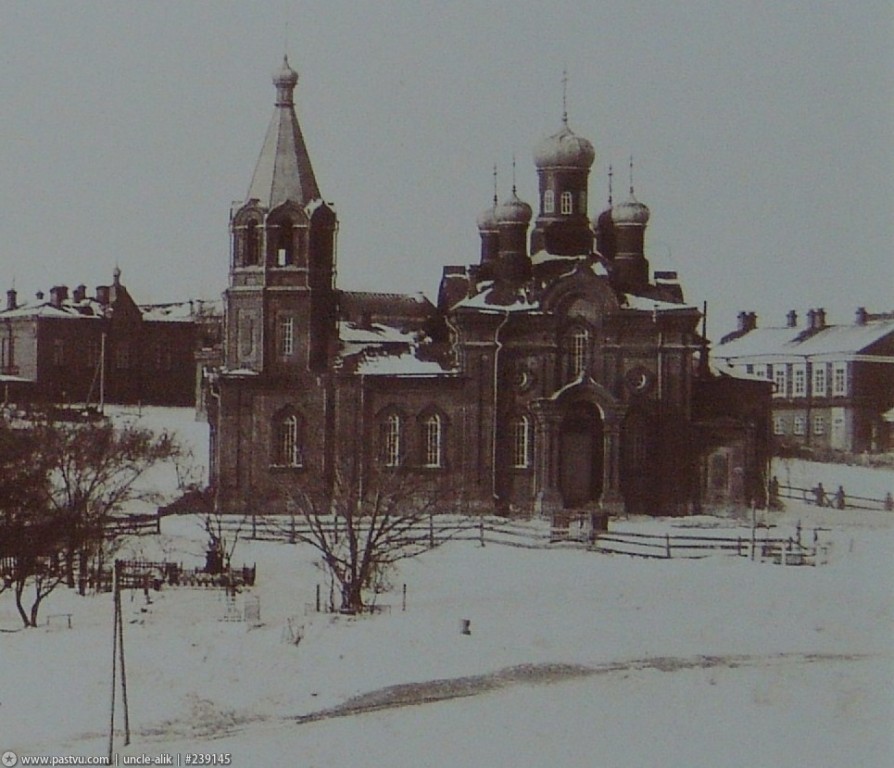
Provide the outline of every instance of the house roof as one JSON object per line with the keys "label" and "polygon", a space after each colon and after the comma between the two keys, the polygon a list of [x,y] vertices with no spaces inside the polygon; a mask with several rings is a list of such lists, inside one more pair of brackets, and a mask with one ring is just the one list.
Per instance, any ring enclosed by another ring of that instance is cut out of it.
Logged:
{"label": "house roof", "polygon": [[801,327],[779,327],[757,328],[717,346],[713,353],[715,357],[726,358],[809,356],[835,355],[840,356],[860,354],[879,341],[894,333],[894,319],[870,320],[864,324],[830,325],[813,332]]}

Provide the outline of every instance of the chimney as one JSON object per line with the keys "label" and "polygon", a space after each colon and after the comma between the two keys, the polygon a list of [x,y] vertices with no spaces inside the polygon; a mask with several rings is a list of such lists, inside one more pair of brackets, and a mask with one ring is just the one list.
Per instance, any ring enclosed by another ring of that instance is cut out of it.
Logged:
{"label": "chimney", "polygon": [[110,292],[108,286],[101,285],[96,287],[96,299],[101,305],[105,306],[109,304],[109,300]]}
{"label": "chimney", "polygon": [[856,324],[862,326],[866,326],[868,319],[868,313],[865,307],[859,307],[856,311]]}
{"label": "chimney", "polygon": [[67,286],[53,286],[50,291],[50,302],[55,307],[61,307],[62,303],[68,299],[68,290]]}
{"label": "chimney", "polygon": [[748,329],[749,331],[757,329],[757,313],[753,311],[748,313],[747,321],[748,323]]}
{"label": "chimney", "polygon": [[746,333],[755,329],[757,325],[757,316],[755,312],[748,312],[742,311],[738,313],[738,331],[741,333]]}
{"label": "chimney", "polygon": [[807,311],[807,328],[810,330],[815,330],[816,326],[816,311],[812,308]]}
{"label": "chimney", "polygon": [[817,330],[825,329],[826,325],[826,313],[824,308],[818,308],[816,311],[816,326]]}
{"label": "chimney", "polygon": [[75,289],[73,293],[73,301],[78,303],[83,302],[86,298],[86,286],[83,284],[79,284]]}
{"label": "chimney", "polygon": [[39,301],[43,301],[44,297],[44,293],[41,291],[37,291],[35,295],[35,298]]}
{"label": "chimney", "polygon": [[793,309],[787,313],[786,317],[787,327],[789,328],[793,328],[797,327],[797,312]]}
{"label": "chimney", "polygon": [[14,310],[17,305],[17,293],[15,289],[11,289],[7,291],[7,310]]}

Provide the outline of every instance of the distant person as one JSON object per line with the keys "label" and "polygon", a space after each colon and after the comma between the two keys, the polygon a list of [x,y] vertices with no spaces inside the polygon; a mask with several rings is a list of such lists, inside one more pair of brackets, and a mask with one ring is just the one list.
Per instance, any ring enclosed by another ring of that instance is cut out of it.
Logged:
{"label": "distant person", "polygon": [[813,490],[815,497],[815,502],[817,506],[823,506],[825,498],[825,491],[821,481]]}
{"label": "distant person", "polygon": [[884,507],[886,511],[894,511],[894,496],[889,490],[885,497],[884,503]]}
{"label": "distant person", "polygon": [[769,497],[769,506],[774,509],[778,508],[779,504],[779,483],[777,478],[774,474],[770,480],[768,489]]}
{"label": "distant person", "polygon": [[845,509],[845,493],[843,489],[843,486],[839,485],[838,489],[835,495],[835,504],[836,508],[841,510]]}

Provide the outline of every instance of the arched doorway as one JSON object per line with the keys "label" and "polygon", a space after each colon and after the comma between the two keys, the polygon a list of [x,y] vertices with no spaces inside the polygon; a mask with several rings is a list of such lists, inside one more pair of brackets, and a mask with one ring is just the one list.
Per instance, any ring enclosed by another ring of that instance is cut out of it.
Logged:
{"label": "arched doorway", "polygon": [[580,507],[600,498],[603,488],[603,420],[598,408],[591,403],[580,401],[570,404],[564,414],[560,429],[559,484],[564,508]]}

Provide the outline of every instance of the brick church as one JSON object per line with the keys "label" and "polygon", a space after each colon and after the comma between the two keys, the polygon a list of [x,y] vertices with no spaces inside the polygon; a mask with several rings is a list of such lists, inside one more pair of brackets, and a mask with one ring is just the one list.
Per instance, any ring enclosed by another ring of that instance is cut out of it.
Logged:
{"label": "brick church", "polygon": [[686,303],[675,273],[652,273],[643,246],[650,212],[633,194],[588,218],[588,176],[596,156],[591,142],[573,133],[564,114],[560,128],[533,149],[540,190],[535,211],[513,191],[502,203],[495,199],[477,221],[482,247],[474,265],[444,267],[437,306],[423,296],[339,291],[335,283],[337,213],[322,197],[296,114],[293,95],[299,77],[286,60],[274,75],[275,108],[245,200],[232,207],[229,283],[225,293],[225,364],[211,377],[212,481],[224,511],[280,511],[290,490],[331,489],[344,466],[370,488],[385,474],[402,473],[434,488],[448,484],[467,510],[530,514],[686,514],[714,507],[763,502],[767,467],[769,383],[712,370],[698,308]]}

